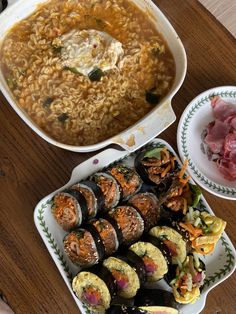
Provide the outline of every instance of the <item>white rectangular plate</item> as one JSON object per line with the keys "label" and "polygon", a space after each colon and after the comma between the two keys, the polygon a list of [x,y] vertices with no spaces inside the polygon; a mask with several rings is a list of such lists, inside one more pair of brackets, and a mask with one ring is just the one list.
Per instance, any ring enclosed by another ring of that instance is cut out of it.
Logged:
{"label": "white rectangular plate", "polygon": [[[77,304],[82,314],[86,314],[90,313],[75,296],[71,288],[71,281],[80,269],[73,265],[64,253],[63,244],[63,239],[66,233],[55,221],[51,213],[51,201],[53,197],[57,192],[65,189],[77,182],[106,167],[113,162],[123,159],[123,163],[133,165],[133,157],[135,153],[129,154],[125,151],[118,151],[114,149],[107,149],[77,166],[72,172],[71,178],[68,183],[56,191],[51,193],[39,202],[34,211],[34,218],[35,224],[42,238],[58,269]],[[196,303],[187,305],[180,306],[180,314],[196,314],[201,312],[205,305],[207,295],[210,290],[230,276],[234,272],[236,265],[236,251],[225,232],[217,244],[213,253],[205,257],[204,261],[206,265],[206,277],[204,286],[200,297]],[[168,143],[160,139],[155,139],[147,145],[159,146],[164,144],[173,154],[177,156],[173,149]],[[203,196],[199,204],[200,208],[208,211],[213,214],[213,213]],[[162,279],[157,285],[165,289],[169,289]],[[181,165],[181,163],[178,157],[176,158]]]}

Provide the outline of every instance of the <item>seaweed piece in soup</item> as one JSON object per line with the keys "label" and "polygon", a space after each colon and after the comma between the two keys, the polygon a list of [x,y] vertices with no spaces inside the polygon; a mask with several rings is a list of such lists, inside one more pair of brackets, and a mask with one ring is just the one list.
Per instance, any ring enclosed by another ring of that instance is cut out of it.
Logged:
{"label": "seaweed piece in soup", "polygon": [[92,81],[100,81],[102,77],[103,75],[104,77],[104,72],[100,69],[96,67],[96,68],[93,69],[88,75],[89,79]]}
{"label": "seaweed piece in soup", "polygon": [[151,90],[152,91],[147,91],[146,94],[146,100],[149,104],[154,105],[158,104],[160,101],[161,97],[162,96],[158,94]]}

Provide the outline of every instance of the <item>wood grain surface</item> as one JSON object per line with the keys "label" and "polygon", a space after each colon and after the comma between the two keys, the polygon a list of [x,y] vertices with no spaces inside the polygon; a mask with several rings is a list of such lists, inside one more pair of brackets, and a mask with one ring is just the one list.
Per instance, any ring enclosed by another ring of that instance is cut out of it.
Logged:
{"label": "wood grain surface", "polygon": [[222,23],[232,34],[233,34],[236,39],[236,1],[234,0],[198,0]]}
{"label": "wood grain surface", "polygon": [[[33,218],[33,211],[35,206],[41,198],[63,185],[68,181],[72,169],[93,154],[79,154],[66,151],[54,147],[43,140],[21,121],[2,95],[0,95],[0,237],[0,292],[4,293],[14,311],[18,314],[57,314],[67,314],[80,313],[74,301],[41,239],[34,225]],[[199,93],[212,87],[224,85],[235,85],[236,79],[236,49],[235,40],[231,34],[219,24],[201,4],[193,0],[184,1],[174,0],[155,0],[157,4],[170,21],[183,41],[188,56],[188,70],[184,84],[173,100],[173,107],[177,116],[177,121],[163,133],[159,136],[168,141],[176,150],[176,134],[178,121],[186,105]],[[236,313],[236,300],[235,296],[236,278],[233,276],[209,293],[203,314],[214,314],[218,313],[231,314]],[[235,222],[236,218],[236,202],[221,199],[204,192],[205,197],[216,214],[222,217],[228,222],[226,230],[235,246],[236,240]]]}

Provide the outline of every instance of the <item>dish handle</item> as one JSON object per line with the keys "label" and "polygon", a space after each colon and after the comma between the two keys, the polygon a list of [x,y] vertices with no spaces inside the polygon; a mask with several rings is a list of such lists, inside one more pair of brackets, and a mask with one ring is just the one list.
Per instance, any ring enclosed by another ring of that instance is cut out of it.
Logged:
{"label": "dish handle", "polygon": [[113,139],[113,143],[120,146],[129,152],[133,152],[140,148],[158,135],[162,132],[173,123],[177,119],[171,105],[171,100],[169,99],[163,104],[162,104],[136,125],[130,129],[126,131],[121,135]]}

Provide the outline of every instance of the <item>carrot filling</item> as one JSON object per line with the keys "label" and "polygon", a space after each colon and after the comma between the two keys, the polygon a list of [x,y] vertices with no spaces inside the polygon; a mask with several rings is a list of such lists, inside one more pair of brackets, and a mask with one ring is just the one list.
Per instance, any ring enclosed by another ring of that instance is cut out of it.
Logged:
{"label": "carrot filling", "polygon": [[143,194],[141,198],[141,196],[132,198],[132,205],[139,209],[142,212],[140,213],[145,213],[155,210],[155,207],[151,200],[151,199],[144,195]]}
{"label": "carrot filling", "polygon": [[194,238],[199,236],[203,234],[202,229],[195,227],[190,223],[188,222],[185,223],[181,222],[180,221],[179,225],[190,233]]}
{"label": "carrot filling", "polygon": [[90,304],[91,305],[96,306],[102,304],[102,300],[101,293],[95,288],[90,286],[85,289],[82,295],[82,298],[85,302]]}
{"label": "carrot filling", "polygon": [[143,260],[147,274],[150,275],[154,273],[157,269],[157,266],[152,259],[147,256],[145,256],[144,255]]}
{"label": "carrot filling", "polygon": [[167,247],[171,255],[171,256],[176,257],[178,255],[177,252],[177,245],[173,242],[169,240],[164,240],[164,243]]}
{"label": "carrot filling", "polygon": [[127,288],[129,284],[129,280],[127,275],[126,275],[122,272],[118,270],[114,269],[112,270],[112,274],[115,279],[117,284],[120,289],[125,289]]}
{"label": "carrot filling", "polygon": [[125,168],[121,168],[120,171],[116,168],[111,169],[111,173],[119,183],[121,185],[123,192],[123,196],[126,197],[134,193],[135,193],[136,190],[139,184],[139,181],[137,176],[127,169]]}
{"label": "carrot filling", "polygon": [[58,222],[62,225],[66,224],[65,225],[66,228],[68,223],[68,225],[72,225],[77,222],[75,221],[77,220],[76,207],[74,200],[69,196],[59,194],[61,195],[56,196],[54,200],[55,205],[54,210],[54,215]]}
{"label": "carrot filling", "polygon": [[115,183],[111,180],[104,177],[100,177],[99,179],[99,183],[98,184],[101,189],[103,194],[105,198],[105,206],[106,208],[110,208],[112,205],[116,196],[116,188]]}
{"label": "carrot filling", "polygon": [[176,158],[175,157],[171,157],[169,152],[167,148],[163,148],[160,152],[160,159],[154,157],[149,158],[145,158],[142,162],[144,166],[148,167],[147,171],[151,180],[157,183],[167,175],[171,169],[173,170],[175,166],[174,162]]}

